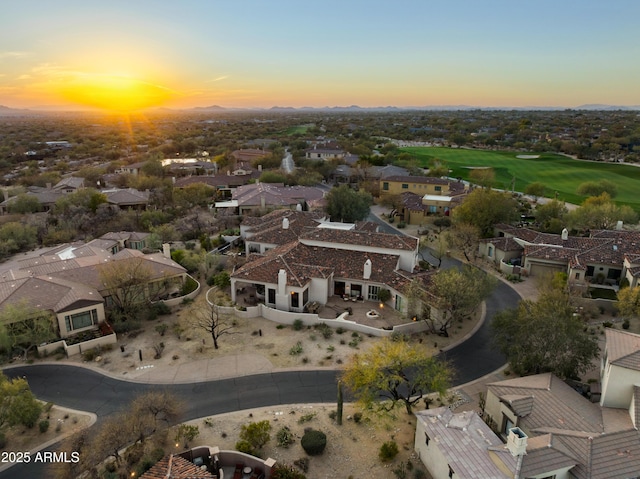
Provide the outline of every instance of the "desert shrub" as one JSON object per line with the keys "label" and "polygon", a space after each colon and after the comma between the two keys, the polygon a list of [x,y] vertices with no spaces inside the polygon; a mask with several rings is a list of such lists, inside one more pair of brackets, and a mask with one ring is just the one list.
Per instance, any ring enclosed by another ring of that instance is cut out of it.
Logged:
{"label": "desert shrub", "polygon": [[271,479],[306,479],[306,476],[301,472],[288,465],[284,464],[276,463],[275,467],[271,470]]}
{"label": "desert shrub", "polygon": [[415,469],[413,475],[414,479],[426,479],[427,476],[426,475],[425,471],[421,469]]}
{"label": "desert shrub", "polygon": [[89,362],[94,361],[95,359],[98,355],[98,350],[94,348],[93,348],[82,352],[82,354],[83,360]]}
{"label": "desert shrub", "polygon": [[184,442],[184,447],[187,447],[188,443],[194,440],[199,434],[199,427],[195,425],[180,424],[176,431],[175,440],[178,444],[182,439]]}
{"label": "desert shrub", "polygon": [[167,315],[171,314],[171,309],[168,305],[163,302],[157,302],[152,305],[151,308],[155,311],[157,315]]}
{"label": "desert shrub", "polygon": [[124,457],[128,465],[132,465],[138,463],[142,458],[144,454],[144,445],[141,443],[137,443],[127,448],[125,452]]}
{"label": "desert shrub", "polygon": [[136,476],[138,477],[140,476],[149,470],[157,461],[154,461],[150,458],[144,457],[137,466],[135,470]]}
{"label": "desert shrub", "polygon": [[261,449],[270,439],[271,424],[267,419],[262,421],[249,423],[241,426],[240,438],[249,443],[254,450]]}
{"label": "desert shrub", "polygon": [[152,460],[153,460],[154,464],[164,457],[165,453],[164,449],[160,447],[158,447],[154,449],[148,454],[148,457]]}
{"label": "desert shrub", "polygon": [[296,441],[294,436],[290,429],[286,426],[283,426],[276,434],[277,446],[287,448]]}
{"label": "desert shrub", "polygon": [[198,283],[192,277],[188,276],[182,288],[181,292],[181,296],[187,295],[188,294],[196,290],[198,286]]}
{"label": "desert shrub", "polygon": [[235,448],[237,451],[252,455],[255,455],[255,451],[254,449],[248,441],[244,440],[240,440],[235,444]]}
{"label": "desert shrub", "polygon": [[289,352],[290,355],[298,355],[302,353],[303,351],[303,347],[301,342],[299,341],[293,346],[292,346]]}
{"label": "desert shrub", "polygon": [[396,441],[388,441],[383,443],[380,449],[378,454],[379,458],[382,462],[388,462],[394,459],[399,452],[399,450]]}
{"label": "desert shrub", "polygon": [[629,319],[625,319],[622,324],[622,328],[625,330],[628,330],[630,327],[630,323]]}
{"label": "desert shrub", "polygon": [[0,432],[0,449],[4,449],[6,447],[7,441],[5,432],[1,431]]}
{"label": "desert shrub", "polygon": [[294,461],[294,465],[296,466],[304,472],[308,472],[309,464],[309,458],[305,457],[304,457]]}
{"label": "desert shrub", "polygon": [[361,412],[357,412],[353,414],[353,419],[356,424],[360,423],[362,419],[362,414]]}
{"label": "desert shrub", "polygon": [[305,430],[305,432],[301,440],[301,444],[306,453],[311,456],[316,455],[320,455],[324,450],[326,446],[326,435],[322,432],[317,430],[311,429]]}
{"label": "desert shrub", "polygon": [[308,422],[314,419],[317,415],[317,413],[309,413],[302,416],[298,419],[298,424],[302,424],[306,422]]}
{"label": "desert shrub", "polygon": [[303,319],[295,319],[292,325],[293,329],[293,330],[298,331],[302,330],[304,328],[304,324],[302,320]]}
{"label": "desert shrub", "polygon": [[169,327],[166,323],[161,323],[155,326],[156,333],[157,332],[162,336],[164,336]]}
{"label": "desert shrub", "polygon": [[43,420],[39,422],[39,429],[41,433],[45,433],[48,430],[49,426],[49,421],[47,420]]}
{"label": "desert shrub", "polygon": [[324,339],[329,339],[333,336],[334,332],[334,331],[331,327],[324,323],[317,325],[314,327],[321,333]]}

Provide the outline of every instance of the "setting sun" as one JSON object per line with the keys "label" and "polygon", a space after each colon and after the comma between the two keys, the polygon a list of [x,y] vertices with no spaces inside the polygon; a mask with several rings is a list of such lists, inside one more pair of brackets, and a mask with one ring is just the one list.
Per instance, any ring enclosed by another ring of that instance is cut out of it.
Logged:
{"label": "setting sun", "polygon": [[174,92],[164,87],[124,75],[109,75],[83,74],[65,86],[61,94],[68,100],[76,104],[114,111],[133,111],[161,105],[174,96]]}

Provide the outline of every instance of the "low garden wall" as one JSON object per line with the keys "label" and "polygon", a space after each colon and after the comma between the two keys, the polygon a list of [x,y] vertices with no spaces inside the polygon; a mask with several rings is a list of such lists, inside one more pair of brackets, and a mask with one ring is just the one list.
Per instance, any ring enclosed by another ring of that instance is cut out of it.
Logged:
{"label": "low garden wall", "polygon": [[280,324],[293,325],[294,321],[301,320],[305,326],[311,326],[323,323],[331,327],[336,328],[340,327],[344,329],[378,337],[384,337],[392,335],[394,333],[407,334],[411,334],[428,330],[428,326],[424,321],[412,322],[401,325],[394,326],[392,330],[386,330],[365,325],[346,319],[349,313],[345,312],[335,319],[330,319],[320,318],[318,314],[290,312],[282,311],[267,307],[263,303],[256,306],[247,308],[244,310],[239,310],[233,307],[219,307],[222,313],[248,319],[262,316],[261,317]]}
{"label": "low garden wall", "polygon": [[170,299],[157,301],[163,303],[170,307],[176,306],[181,304],[185,299],[193,299],[199,294],[201,287],[201,283],[194,278],[189,275],[186,275],[190,278],[197,283],[197,288],[192,292],[186,295]]}
{"label": "low garden wall", "polygon": [[38,346],[37,350],[40,355],[48,355],[53,353],[61,347],[63,348],[67,356],[70,357],[101,346],[117,343],[117,337],[115,333],[112,333],[104,336],[79,343],[68,345],[66,341],[64,340],[57,341],[53,343],[48,343],[44,345]]}

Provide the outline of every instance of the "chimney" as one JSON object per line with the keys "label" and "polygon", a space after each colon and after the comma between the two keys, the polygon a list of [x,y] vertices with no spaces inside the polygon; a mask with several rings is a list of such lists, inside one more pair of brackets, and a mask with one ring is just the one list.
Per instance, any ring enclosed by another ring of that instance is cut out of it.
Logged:
{"label": "chimney", "polygon": [[364,264],[363,275],[363,279],[370,279],[372,270],[372,263],[370,259],[367,259],[365,263]]}
{"label": "chimney", "polygon": [[262,172],[262,166],[260,163],[258,166],[258,171],[261,172]]}
{"label": "chimney", "polygon": [[284,269],[280,269],[278,275],[278,294],[283,295],[286,293],[287,278],[287,274],[285,270]]}
{"label": "chimney", "polygon": [[568,231],[565,227],[562,231],[561,235],[561,239],[564,241],[568,240]]}
{"label": "chimney", "polygon": [[514,427],[509,430],[507,440],[507,448],[513,457],[522,456],[526,453],[527,442],[528,436],[518,427]]}
{"label": "chimney", "polygon": [[619,231],[623,229],[623,222],[622,220],[618,220],[616,224],[616,228],[615,229]]}
{"label": "chimney", "polygon": [[282,229],[286,230],[289,229],[289,222],[288,218],[283,218],[282,225]]}
{"label": "chimney", "polygon": [[262,209],[266,208],[266,200],[264,195],[261,195],[260,200],[260,204]]}
{"label": "chimney", "polygon": [[163,254],[166,258],[171,259],[170,246],[168,243],[163,243],[162,246],[162,250]]}

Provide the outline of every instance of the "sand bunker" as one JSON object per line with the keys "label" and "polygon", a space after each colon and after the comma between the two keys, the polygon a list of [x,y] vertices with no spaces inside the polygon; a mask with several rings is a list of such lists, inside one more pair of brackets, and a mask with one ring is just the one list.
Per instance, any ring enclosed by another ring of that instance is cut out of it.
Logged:
{"label": "sand bunker", "polygon": [[517,155],[516,158],[521,159],[537,159],[541,156],[539,155]]}

